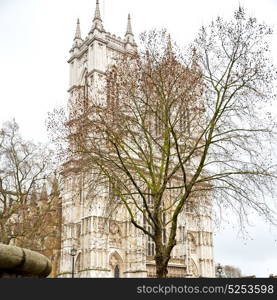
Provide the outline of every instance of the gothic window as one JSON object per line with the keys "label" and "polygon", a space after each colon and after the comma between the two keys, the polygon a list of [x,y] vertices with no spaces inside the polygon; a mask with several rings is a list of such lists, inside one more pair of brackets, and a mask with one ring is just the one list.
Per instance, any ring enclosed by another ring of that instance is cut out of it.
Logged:
{"label": "gothic window", "polygon": [[[151,237],[149,236],[147,236],[147,256],[154,256],[155,254],[155,244]],[[165,227],[166,223],[166,212],[162,213],[162,223],[163,227],[162,234],[162,242],[165,246],[166,242],[166,229]],[[148,187],[146,195],[146,199],[148,206],[150,209],[151,211],[151,207],[153,204],[153,197],[152,197],[150,189]],[[154,229],[153,228],[147,221],[145,215],[143,215],[143,225],[145,229],[149,232],[153,234],[154,233]],[[147,214],[147,212],[144,213]]]}
{"label": "gothic window", "polygon": [[74,224],[70,224],[72,225],[69,225],[69,229],[70,235],[69,233],[70,238],[74,238]]}
{"label": "gothic window", "polygon": [[89,86],[88,81],[88,74],[86,70],[85,76],[84,91],[84,104],[83,102],[84,107],[84,111],[86,111],[88,107],[88,99],[89,95],[88,90]]}
{"label": "gothic window", "polygon": [[166,227],[165,229],[166,221],[166,213],[163,213],[162,218],[163,216],[163,222],[162,222],[164,227],[163,230],[163,243],[165,246],[166,242]]}
{"label": "gothic window", "polygon": [[75,268],[77,275],[78,278],[80,275],[79,273],[81,269],[81,254],[80,252],[76,260],[75,264]]}
{"label": "gothic window", "polygon": [[114,278],[120,278],[120,270],[118,265],[116,265],[114,271]]}
{"label": "gothic window", "polygon": [[186,237],[185,227],[183,226],[181,226],[181,243],[185,243]]}
{"label": "gothic window", "polygon": [[77,224],[76,233],[77,234],[77,238],[79,238],[81,234],[81,224],[79,224],[81,223]]}
{"label": "gothic window", "polygon": [[185,206],[186,212],[189,213],[193,213],[195,210],[195,205],[192,201],[188,201]]}
{"label": "gothic window", "polygon": [[151,192],[152,191],[148,188],[147,187],[146,200],[148,205],[151,206],[153,205],[153,198]]}
{"label": "gothic window", "polygon": [[88,234],[89,232],[89,224],[90,226],[89,222],[89,218],[87,218],[84,220],[85,230],[85,234]]}
{"label": "gothic window", "polygon": [[160,108],[157,108],[155,115],[155,127],[156,135],[161,135],[162,131],[163,131],[164,125],[162,117],[162,114],[160,112]]}
{"label": "gothic window", "polygon": [[119,98],[118,91],[119,93],[118,87],[116,70],[114,69],[110,71],[107,76],[107,102],[108,106],[113,112],[115,114],[117,110],[119,103]]}
{"label": "gothic window", "polygon": [[179,116],[179,126],[180,132],[190,135],[191,133],[191,124],[190,115],[191,111],[187,105],[182,104],[179,109],[180,109]]}
{"label": "gothic window", "polygon": [[95,85],[94,80],[94,76],[93,74],[89,76],[87,80],[88,88],[87,92],[88,94],[88,99],[89,99],[93,100],[95,92]]}
{"label": "gothic window", "polygon": [[[154,256],[155,254],[155,244],[151,237],[147,235],[146,237],[147,239],[146,250],[147,256]],[[143,215],[143,225],[145,229],[149,232],[153,234],[154,232],[153,228],[147,223],[145,215]]]}
{"label": "gothic window", "polygon": [[[147,256],[154,256],[155,254],[155,244],[151,237],[149,236],[147,236]],[[153,230],[151,227],[150,230],[151,231],[153,232]]]}
{"label": "gothic window", "polygon": [[79,203],[77,204],[81,204],[82,202],[82,188],[80,185],[78,193],[79,194],[78,197]]}
{"label": "gothic window", "polygon": [[83,65],[86,69],[87,68],[88,58],[87,53],[85,53],[82,58]]}
{"label": "gothic window", "polygon": [[192,234],[189,233],[188,236],[188,244],[190,252],[190,253],[195,254],[196,252],[196,248],[197,248],[195,239]]}
{"label": "gothic window", "polygon": [[115,183],[111,180],[109,178],[109,185],[108,189],[109,189],[108,191],[110,200],[114,201],[118,201],[120,199],[118,195],[119,191],[119,185]]}

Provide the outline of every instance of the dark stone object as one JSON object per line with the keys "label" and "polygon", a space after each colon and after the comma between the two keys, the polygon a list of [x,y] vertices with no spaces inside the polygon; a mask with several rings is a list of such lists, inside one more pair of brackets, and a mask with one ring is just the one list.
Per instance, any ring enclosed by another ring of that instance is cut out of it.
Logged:
{"label": "dark stone object", "polygon": [[51,272],[52,267],[49,259],[43,255],[33,251],[26,249],[8,245],[2,244],[0,242],[0,278],[44,278],[48,276]]}

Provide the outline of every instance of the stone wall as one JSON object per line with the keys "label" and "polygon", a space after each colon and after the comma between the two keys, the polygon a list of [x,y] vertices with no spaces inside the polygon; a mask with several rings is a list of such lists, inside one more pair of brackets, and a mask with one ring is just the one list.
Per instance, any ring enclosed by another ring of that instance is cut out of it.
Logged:
{"label": "stone wall", "polygon": [[50,260],[46,257],[36,252],[26,249],[8,245],[0,244],[0,278],[43,278],[47,277],[50,273],[52,269]]}

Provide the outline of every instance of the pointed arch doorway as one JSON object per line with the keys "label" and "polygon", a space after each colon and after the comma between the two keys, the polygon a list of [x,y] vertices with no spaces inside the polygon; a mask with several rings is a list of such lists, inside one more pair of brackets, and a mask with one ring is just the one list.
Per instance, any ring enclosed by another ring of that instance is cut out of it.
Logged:
{"label": "pointed arch doorway", "polygon": [[114,269],[114,278],[120,278],[120,269],[118,265],[116,265]]}
{"label": "pointed arch doorway", "polygon": [[123,261],[121,257],[117,252],[113,252],[110,256],[109,262],[111,269],[111,277],[116,278],[122,278],[123,276]]}

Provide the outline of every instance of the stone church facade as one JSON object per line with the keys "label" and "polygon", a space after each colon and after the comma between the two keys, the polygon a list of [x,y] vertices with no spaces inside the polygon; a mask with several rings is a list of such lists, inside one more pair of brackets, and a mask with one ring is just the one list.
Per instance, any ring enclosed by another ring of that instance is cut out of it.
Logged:
{"label": "stone church facade", "polygon": [[[85,278],[90,277],[123,277],[127,278],[140,277],[155,277],[154,246],[153,242],[129,222],[127,213],[123,208],[118,210],[115,216],[108,218],[105,213],[105,203],[110,192],[109,187],[103,188],[94,201],[87,201],[90,196],[88,174],[81,173],[72,162],[68,162],[64,167],[63,176],[64,186],[62,194],[62,219],[63,225],[61,241],[60,277],[71,277],[72,267],[72,257],[69,252],[74,248],[78,251],[74,259],[75,277]],[[127,53],[133,53],[137,48],[132,30],[130,15],[128,17],[127,30],[124,38],[116,37],[105,30],[100,12],[99,0],[97,0],[95,14],[90,32],[84,40],[81,36],[80,24],[78,19],[73,46],[70,52],[71,56],[68,62],[70,66],[70,74],[69,103],[70,119],[74,118],[81,110],[78,101],[81,92],[100,101],[103,95],[95,95],[104,81],[107,69],[114,64],[117,56]],[[189,203],[179,219],[177,234],[177,245],[174,247],[168,269],[168,277],[214,277],[213,244],[213,238],[211,214],[211,204],[209,199],[209,209],[202,214],[196,216]]]}

